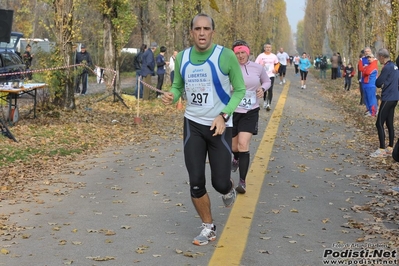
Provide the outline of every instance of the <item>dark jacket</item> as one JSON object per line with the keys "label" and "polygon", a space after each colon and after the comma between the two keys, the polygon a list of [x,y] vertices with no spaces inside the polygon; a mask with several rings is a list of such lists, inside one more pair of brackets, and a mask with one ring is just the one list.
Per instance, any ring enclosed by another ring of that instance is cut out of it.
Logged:
{"label": "dark jacket", "polygon": [[326,70],[328,65],[328,63],[326,57],[324,57],[320,59],[320,69],[322,70]]}
{"label": "dark jacket", "polygon": [[399,72],[398,68],[392,61],[388,61],[383,67],[380,74],[375,83],[376,87],[381,88],[382,88],[381,99],[383,101],[398,101],[399,99],[399,92],[398,88],[399,80]]}
{"label": "dark jacket", "polygon": [[163,55],[161,54],[159,54],[156,58],[157,70],[157,74],[160,75],[165,74],[165,59]]}
{"label": "dark jacket", "polygon": [[29,69],[30,68],[32,63],[32,59],[33,59],[30,52],[29,51],[25,51],[23,55],[23,59],[27,69]]}
{"label": "dark jacket", "polygon": [[137,55],[134,57],[134,61],[133,63],[135,70],[141,70],[142,64],[142,57],[144,53],[143,51],[139,51]]}
{"label": "dark jacket", "polygon": [[346,77],[350,78],[354,77],[355,73],[354,67],[350,67],[346,66],[344,69],[343,76]]}
{"label": "dark jacket", "polygon": [[155,75],[154,71],[155,69],[155,62],[154,55],[151,49],[148,49],[143,53],[142,60],[141,74],[144,78],[145,77],[149,75]]}
{"label": "dark jacket", "polygon": [[[77,53],[75,63],[78,64],[84,64],[91,68],[93,65],[92,60],[90,55],[86,50],[83,54],[83,52],[79,52]],[[84,68],[83,72],[88,72],[87,68]]]}

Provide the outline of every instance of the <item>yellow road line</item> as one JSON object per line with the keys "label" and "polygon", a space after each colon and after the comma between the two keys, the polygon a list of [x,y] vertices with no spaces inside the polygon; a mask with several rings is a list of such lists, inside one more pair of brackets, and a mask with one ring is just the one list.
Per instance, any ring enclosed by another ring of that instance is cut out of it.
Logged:
{"label": "yellow road line", "polygon": [[276,136],[282,115],[283,110],[288,94],[290,82],[287,82],[285,85],[270,119],[263,136],[248,173],[247,189],[247,193],[242,195],[238,195],[237,199],[232,209],[228,218],[224,229],[220,237],[215,251],[209,262],[208,266],[233,265],[239,265],[243,254],[245,250],[249,232],[265,176]]}

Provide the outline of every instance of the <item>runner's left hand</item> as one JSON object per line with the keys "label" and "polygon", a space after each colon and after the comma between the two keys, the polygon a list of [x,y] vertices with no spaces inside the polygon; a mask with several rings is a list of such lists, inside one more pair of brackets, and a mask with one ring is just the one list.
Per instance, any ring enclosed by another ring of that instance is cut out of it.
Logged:
{"label": "runner's left hand", "polygon": [[257,98],[262,98],[264,94],[263,88],[261,87],[257,89],[256,94]]}

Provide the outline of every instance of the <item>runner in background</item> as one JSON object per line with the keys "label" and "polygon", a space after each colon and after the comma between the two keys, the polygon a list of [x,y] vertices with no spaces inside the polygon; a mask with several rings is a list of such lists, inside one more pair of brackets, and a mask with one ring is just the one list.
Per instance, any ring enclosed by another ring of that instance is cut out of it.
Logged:
{"label": "runner in background", "polygon": [[302,57],[299,62],[299,66],[301,78],[301,89],[306,89],[306,82],[308,71],[309,69],[312,65],[307,57],[307,54],[304,52],[303,51]]}
{"label": "runner in background", "polygon": [[279,62],[277,56],[271,52],[272,50],[272,46],[270,43],[266,43],[265,45],[264,43],[264,52],[258,55],[258,56],[255,61],[255,63],[257,63],[263,66],[267,74],[271,81],[271,85],[269,89],[265,91],[263,97],[264,101],[264,105],[262,106],[268,111],[272,110],[270,106],[272,101],[273,95],[273,89],[276,73],[278,73],[279,66]]}
{"label": "runner in background", "polygon": [[286,82],[285,79],[287,63],[287,60],[289,60],[289,55],[285,52],[284,51],[282,47],[280,47],[280,49],[278,53],[277,52],[277,57],[279,61],[280,64],[278,72],[279,73],[280,81],[280,85]]}
{"label": "runner in background", "polygon": [[300,58],[298,54],[296,54],[294,58],[294,62],[295,74],[297,77],[299,74],[299,62]]}

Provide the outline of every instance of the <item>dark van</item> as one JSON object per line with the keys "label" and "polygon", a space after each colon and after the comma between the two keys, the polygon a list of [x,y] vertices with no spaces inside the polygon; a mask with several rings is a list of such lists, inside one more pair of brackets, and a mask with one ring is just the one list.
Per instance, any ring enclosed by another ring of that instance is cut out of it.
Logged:
{"label": "dark van", "polygon": [[[16,47],[19,41],[19,39],[23,37],[23,34],[18,32],[12,32],[11,34],[10,43],[0,42],[0,83],[4,83],[10,81],[19,80],[24,79],[25,75],[20,72],[25,72],[26,66],[23,61],[20,55],[16,52]],[[9,73],[10,75],[1,75]],[[11,73],[16,73],[12,75]]]}

